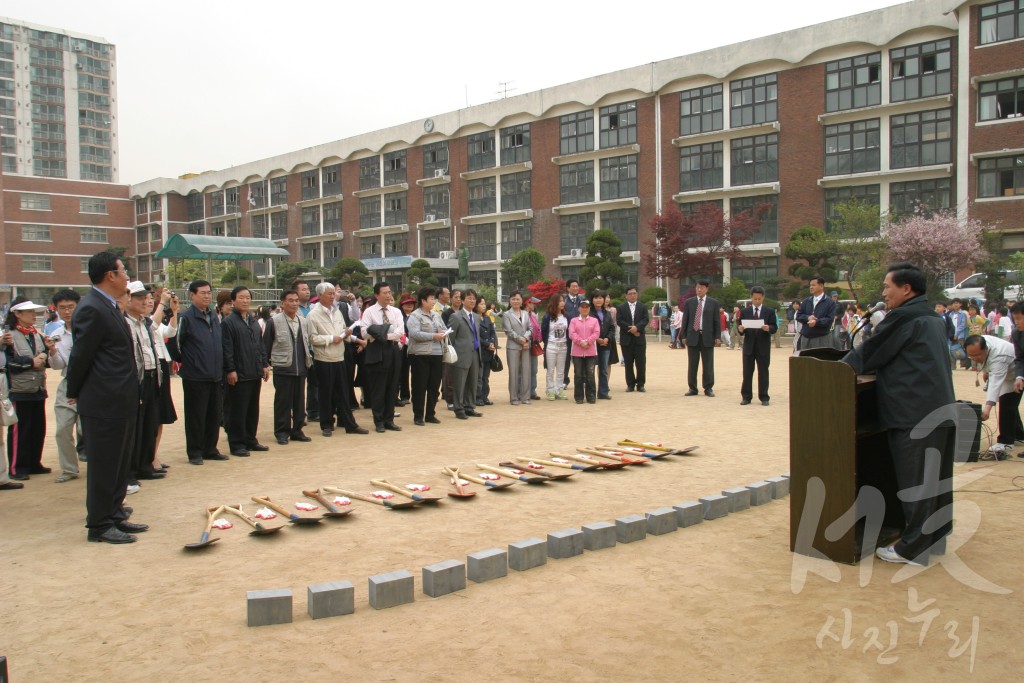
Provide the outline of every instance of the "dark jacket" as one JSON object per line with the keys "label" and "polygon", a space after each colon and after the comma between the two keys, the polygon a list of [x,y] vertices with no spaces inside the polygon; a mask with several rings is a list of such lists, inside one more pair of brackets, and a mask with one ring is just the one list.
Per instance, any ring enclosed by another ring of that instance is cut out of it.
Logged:
{"label": "dark jacket", "polygon": [[[636,305],[636,320],[631,318],[628,301],[619,305],[617,311],[617,323],[620,333],[619,337],[622,347],[641,346],[646,346],[646,328],[649,323],[649,314],[646,305],[638,301]],[[637,328],[640,334],[636,336],[630,334],[628,330],[634,324]]]}
{"label": "dark jacket", "polygon": [[262,331],[259,326],[257,317],[243,317],[239,311],[233,311],[221,324],[223,359],[223,370],[225,374],[236,372],[238,381],[262,380],[264,370],[268,365],[262,339]]}
{"label": "dark jacket", "polygon": [[599,322],[599,339],[606,338],[610,341],[606,347],[598,346],[599,353],[603,349],[610,349],[609,364],[618,363],[618,355],[615,341],[616,339],[616,325],[611,310],[602,310],[603,321],[596,308],[592,314]]}
{"label": "dark jacket", "polygon": [[82,298],[73,315],[74,344],[69,357],[66,380],[67,397],[78,401],[78,414],[87,417],[134,420],[139,404],[139,381],[131,332],[122,313],[94,288]]}
{"label": "dark jacket", "polygon": [[[770,347],[772,336],[777,332],[778,326],[777,316],[774,308],[761,304],[759,319],[769,326],[769,332],[759,328],[751,329],[744,329],[738,333],[743,337],[743,355],[754,355],[765,357],[770,353]],[[743,309],[740,315],[740,321],[754,319],[754,307],[750,305]]]}
{"label": "dark jacket", "polygon": [[[809,338],[820,337],[830,334],[833,322],[836,316],[836,302],[825,294],[815,307],[813,303],[813,297],[809,296],[802,302],[795,319],[802,324],[800,335]],[[816,317],[815,326],[811,327],[808,323],[808,319],[812,314]]]}
{"label": "dark jacket", "polygon": [[714,346],[720,338],[722,330],[721,304],[716,300],[706,294],[702,313],[702,320],[698,331],[694,327],[699,297],[693,296],[685,302],[682,310],[683,314],[681,332],[686,344],[696,346],[700,344],[706,347]]}
{"label": "dark jacket", "polygon": [[480,347],[480,353],[482,364],[490,364],[495,352],[488,349],[489,344],[493,344],[497,347],[497,339],[496,330],[494,324],[486,314],[481,317],[478,331]]}
{"label": "dark jacket", "polygon": [[222,333],[221,324],[214,315],[205,315],[197,306],[191,306],[179,315],[177,339],[182,359],[182,364],[178,374],[183,380],[223,382],[224,374]]}

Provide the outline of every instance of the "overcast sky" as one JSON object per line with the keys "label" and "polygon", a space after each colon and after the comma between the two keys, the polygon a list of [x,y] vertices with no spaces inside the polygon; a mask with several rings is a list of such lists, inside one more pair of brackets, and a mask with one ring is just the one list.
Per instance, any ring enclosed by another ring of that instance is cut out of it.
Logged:
{"label": "overcast sky", "polygon": [[894,0],[849,0],[845,2],[736,0],[730,2],[618,0],[588,3],[553,0],[520,0],[498,3],[429,0],[268,2],[264,0],[179,0],[167,3],[101,0],[4,0],[1,15],[105,38],[116,45],[121,183],[136,183],[156,177],[223,168],[498,99],[501,83],[508,82],[509,94],[518,94],[896,4]]}

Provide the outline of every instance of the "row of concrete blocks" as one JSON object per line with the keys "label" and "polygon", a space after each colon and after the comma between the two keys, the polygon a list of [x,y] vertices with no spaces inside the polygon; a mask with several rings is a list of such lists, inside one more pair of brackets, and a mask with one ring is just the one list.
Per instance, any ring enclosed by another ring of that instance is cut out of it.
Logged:
{"label": "row of concrete blocks", "polygon": [[[524,571],[546,564],[548,558],[563,559],[583,554],[584,549],[592,551],[642,540],[648,535],[661,535],[769,502],[789,494],[789,474],[744,486],[727,489],[720,494],[650,511],[643,515],[629,515],[610,522],[599,522],[549,533],[546,539],[533,538],[509,544],[507,550],[494,548],[467,555],[467,561],[448,560],[422,568],[422,590],[427,596],[435,598],[465,589],[467,579],[480,583],[506,576],[509,568]],[[307,593],[307,612],[312,619],[347,615],[354,613],[354,586],[348,581],[309,585]],[[247,622],[249,626],[290,623],[292,619],[292,591],[288,589],[252,591],[247,592]],[[374,576],[368,578],[369,604],[376,610],[414,602],[414,576],[405,569]]]}

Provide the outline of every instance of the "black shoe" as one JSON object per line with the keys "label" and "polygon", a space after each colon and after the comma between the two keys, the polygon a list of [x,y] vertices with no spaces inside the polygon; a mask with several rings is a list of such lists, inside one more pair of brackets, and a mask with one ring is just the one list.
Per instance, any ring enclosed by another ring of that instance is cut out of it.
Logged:
{"label": "black shoe", "polygon": [[142,480],[153,480],[164,479],[166,475],[163,471],[155,471],[153,472],[147,472],[141,473],[137,475],[137,479]]}
{"label": "black shoe", "polygon": [[596,404],[596,399],[587,399],[587,403],[592,404]]}
{"label": "black shoe", "polygon": [[748,405],[751,403],[751,399],[744,398],[743,400],[742,398],[740,405]]}
{"label": "black shoe", "polygon": [[311,442],[312,440],[311,438],[302,433],[298,433],[300,434],[290,436],[290,441],[307,442]]}
{"label": "black shoe", "polygon": [[277,437],[276,440],[279,445],[287,445],[289,439],[285,437]]}
{"label": "black shoe", "polygon": [[455,415],[457,419],[463,420],[467,420],[468,418],[464,411],[455,411]]}
{"label": "black shoe", "polygon": [[638,391],[636,392],[644,393],[645,391],[645,387],[643,386],[637,386],[636,390]]}
{"label": "black shoe", "polygon": [[310,422],[319,422],[320,418],[319,414],[307,414],[307,421]]}
{"label": "black shoe", "polygon": [[684,396],[694,396],[698,395],[699,391],[691,389],[684,394]]}
{"label": "black shoe", "polygon": [[368,434],[369,432],[366,428],[356,427],[354,428],[346,428],[346,434]]}
{"label": "black shoe", "polygon": [[415,418],[414,421],[414,425],[419,426],[425,426],[425,424],[424,420],[419,418]]}
{"label": "black shoe", "polygon": [[193,465],[202,465],[204,464],[204,460],[200,457],[201,458],[189,458],[189,463]]}
{"label": "black shoe", "polygon": [[229,460],[228,456],[223,454],[218,451],[211,455],[204,455],[203,458],[205,460],[217,460],[224,461]]}
{"label": "black shoe", "polygon": [[[250,455],[249,450],[242,448],[238,449],[233,449],[230,451],[232,456],[241,457],[249,457]],[[227,459],[226,457],[223,459]]]}
{"label": "black shoe", "polygon": [[126,521],[133,514],[134,508],[130,506],[122,506],[121,510],[124,515]]}
{"label": "black shoe", "polygon": [[[30,479],[28,474],[15,473],[11,473],[8,477],[12,480],[19,481],[25,481]],[[7,456],[0,455],[0,457],[5,457]]]}
{"label": "black shoe", "polygon": [[52,472],[52,468],[40,466],[38,467],[30,468],[27,472],[31,475],[48,474]]}
{"label": "black shoe", "polygon": [[90,534],[88,537],[88,542],[101,542],[115,544],[121,544],[134,543],[137,539],[135,536],[125,533],[114,527],[111,527],[101,534],[94,535]]}
{"label": "black shoe", "polygon": [[761,403],[762,406],[769,406],[769,400],[762,400]]}
{"label": "black shoe", "polygon": [[358,402],[356,403],[350,404],[350,409],[354,411],[359,409],[361,408]]}
{"label": "black shoe", "polygon": [[78,454],[78,460],[81,462],[88,462],[88,459],[86,455],[82,454]]}
{"label": "black shoe", "polygon": [[379,424],[375,426],[375,431],[378,433],[383,433],[386,431],[384,426],[383,424]]}
{"label": "black shoe", "polygon": [[384,422],[384,429],[392,431],[401,431],[401,427],[392,422]]}
{"label": "black shoe", "polygon": [[141,523],[135,523],[127,521],[116,523],[116,528],[120,531],[128,534],[141,533],[149,530],[149,526]]}
{"label": "black shoe", "polygon": [[533,393],[530,397],[530,400],[536,400],[538,401],[543,400],[538,395],[534,394]]}
{"label": "black shoe", "polygon": [[438,418],[431,416],[433,417],[429,417],[425,418],[425,422],[433,424],[441,424],[441,422]]}
{"label": "black shoe", "polygon": [[627,393],[630,393],[635,391],[635,388],[630,386],[628,386],[626,390]]}
{"label": "black shoe", "polygon": [[331,429],[322,429],[321,433],[323,437],[331,437],[333,434],[333,430]]}
{"label": "black shoe", "polygon": [[409,401],[404,399],[400,399],[395,402],[396,407],[403,407],[407,405],[408,405]]}
{"label": "black shoe", "polygon": [[165,463],[161,465],[160,469],[165,471],[169,469],[170,469],[170,465]]}
{"label": "black shoe", "polygon": [[248,446],[249,451],[263,452],[270,451],[269,447],[258,442],[256,444]]}
{"label": "black shoe", "polygon": [[706,397],[714,397],[715,395],[714,391],[711,389],[709,389],[704,392]]}
{"label": "black shoe", "polygon": [[478,407],[482,407],[486,405],[484,401],[482,400],[478,400],[475,405]]}
{"label": "black shoe", "polygon": [[467,409],[469,410],[465,410],[465,414],[469,416],[476,417],[483,417],[483,414],[471,409]]}
{"label": "black shoe", "polygon": [[585,400],[581,399],[575,399],[576,404],[583,404]]}
{"label": "black shoe", "polygon": [[603,400],[611,400],[611,396],[609,395],[600,395],[596,398]]}
{"label": "black shoe", "polygon": [[12,490],[21,489],[25,486],[21,483],[17,482],[7,482],[0,485],[0,490]]}

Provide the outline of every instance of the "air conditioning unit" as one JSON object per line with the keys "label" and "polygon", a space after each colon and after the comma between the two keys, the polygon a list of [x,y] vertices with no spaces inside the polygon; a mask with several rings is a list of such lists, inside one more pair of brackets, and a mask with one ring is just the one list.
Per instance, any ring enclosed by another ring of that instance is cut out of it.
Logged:
{"label": "air conditioning unit", "polygon": [[570,250],[570,256],[574,258],[581,258],[583,255],[583,249],[578,248]]}
{"label": "air conditioning unit", "polygon": [[436,178],[440,178],[444,177],[445,173],[445,169],[435,169],[434,172],[434,177]]}
{"label": "air conditioning unit", "polygon": [[434,222],[436,219],[436,214],[426,214],[425,217],[425,222]]}
{"label": "air conditioning unit", "polygon": [[456,258],[456,251],[439,251],[439,258],[443,260],[450,260]]}

